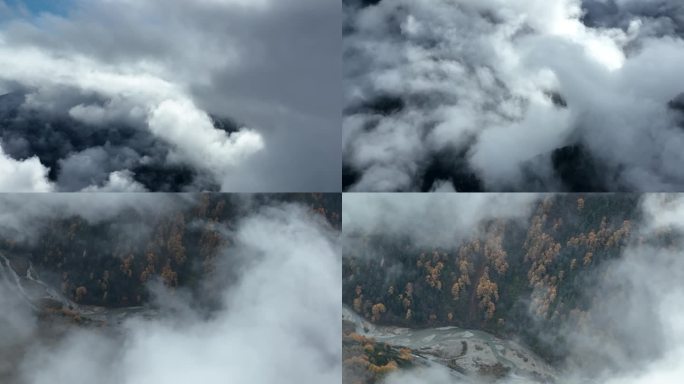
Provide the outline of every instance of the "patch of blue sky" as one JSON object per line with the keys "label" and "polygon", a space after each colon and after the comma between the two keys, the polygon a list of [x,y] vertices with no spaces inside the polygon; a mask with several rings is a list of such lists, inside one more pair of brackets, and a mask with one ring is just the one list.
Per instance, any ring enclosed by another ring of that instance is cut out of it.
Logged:
{"label": "patch of blue sky", "polygon": [[28,13],[34,16],[37,16],[46,13],[50,13],[58,15],[66,15],[71,7],[74,0],[0,0],[0,2],[4,1],[5,4],[12,9],[20,13]]}

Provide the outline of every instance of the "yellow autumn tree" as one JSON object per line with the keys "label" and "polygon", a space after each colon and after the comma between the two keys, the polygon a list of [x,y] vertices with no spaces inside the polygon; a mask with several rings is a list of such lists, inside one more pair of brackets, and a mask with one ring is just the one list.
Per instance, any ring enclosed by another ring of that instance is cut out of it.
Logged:
{"label": "yellow autumn tree", "polygon": [[393,360],[382,366],[374,365],[376,364],[370,364],[368,368],[369,370],[377,375],[382,375],[387,374],[398,369],[398,364],[394,361]]}
{"label": "yellow autumn tree", "polygon": [[490,280],[488,267],[486,267],[483,274],[478,283],[476,290],[476,294],[480,302],[480,308],[485,309],[485,316],[487,320],[492,318],[496,309],[495,303],[499,297],[497,284]]}
{"label": "yellow autumn tree", "polygon": [[173,287],[177,286],[178,282],[178,278],[176,272],[172,270],[171,266],[167,263],[162,270],[161,275],[163,281],[166,286]]}
{"label": "yellow autumn tree", "polygon": [[376,303],[378,304],[373,305],[371,309],[372,316],[371,320],[374,322],[379,321],[382,315],[386,312],[386,308],[384,304],[380,303]]}

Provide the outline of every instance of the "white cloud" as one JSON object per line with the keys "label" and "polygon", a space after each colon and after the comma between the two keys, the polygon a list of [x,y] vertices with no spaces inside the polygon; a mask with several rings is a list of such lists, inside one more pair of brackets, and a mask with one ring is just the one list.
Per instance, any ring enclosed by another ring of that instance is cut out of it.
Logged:
{"label": "white cloud", "polygon": [[200,111],[188,100],[165,100],[153,109],[149,121],[150,130],[179,149],[179,155],[196,165],[206,167],[218,175],[225,172],[238,165],[248,157],[264,148],[263,138],[255,131],[243,130],[229,135],[214,128],[210,119],[206,114]]}
{"label": "white cloud", "polygon": [[132,175],[130,171],[115,171],[110,174],[106,183],[101,187],[95,187],[91,186],[84,189],[82,192],[146,192],[145,187],[133,180]]}
{"label": "white cloud", "polygon": [[481,223],[496,218],[523,219],[527,218],[539,196],[535,194],[434,194],[408,193],[399,195],[380,193],[355,193],[343,195],[343,233],[348,234],[364,234],[383,233],[406,237],[419,244],[434,246],[450,246],[476,233]]}
{"label": "white cloud", "polygon": [[[230,191],[269,191],[336,190],[340,177],[339,155],[331,148],[339,148],[339,120],[338,79],[333,80],[331,74],[339,73],[338,37],[339,5],[331,1],[293,0],[286,6],[271,0],[246,1],[242,0],[140,0],[73,0],[59,16],[46,12],[35,15],[12,11],[0,21],[0,90],[30,89],[26,107],[70,116],[79,122],[109,128],[119,123],[146,129],[174,149],[167,168],[182,166],[193,171],[195,179],[210,180],[176,189],[225,187]],[[209,115],[240,121],[240,131],[231,133],[212,127]],[[155,172],[172,172],[160,165],[166,160],[160,145],[146,142],[146,149],[155,153]],[[305,28],[301,20],[318,20],[318,24]],[[112,170],[97,177],[103,181]],[[146,178],[133,175],[139,181]]]}
{"label": "white cloud", "polygon": [[[217,278],[223,283],[223,307],[208,317],[187,313],[167,318],[133,319],[124,323],[122,338],[110,338],[94,331],[73,332],[52,347],[36,349],[21,362],[22,377],[26,383],[39,384],[55,382],[140,384],[158,381],[171,384],[192,382],[225,383],[227,378],[240,383],[324,383],[340,381],[342,361],[340,338],[341,257],[336,236],[319,218],[314,218],[305,208],[297,206],[281,206],[262,209],[244,219],[236,229],[234,240],[218,259],[242,270],[237,281],[224,281],[228,271],[217,268]],[[170,294],[160,300],[176,301],[179,307],[192,308],[180,295]]]}
{"label": "white cloud", "polygon": [[[668,20],[684,27],[684,17],[671,2],[653,2],[637,8],[636,2],[619,2],[614,14],[590,13],[607,25],[599,27],[583,23],[584,10],[581,0],[469,1],[382,1],[373,7],[347,11],[348,32],[345,36],[345,97],[349,110],[343,123],[343,150],[346,163],[361,174],[351,189],[357,191],[397,190],[414,191],[425,187],[427,167],[437,158],[448,168],[475,173],[487,191],[559,190],[573,187],[552,168],[551,152],[568,145],[581,145],[598,165],[599,183],[608,190],[679,190],[684,183],[681,151],[674,150],[684,142],[680,115],[667,109],[668,102],[684,91],[681,73],[684,39],[670,28],[653,35],[654,25]],[[390,113],[358,109],[385,95],[400,97],[403,107]]]}
{"label": "white cloud", "polygon": [[194,199],[194,195],[157,193],[124,193],[91,195],[75,193],[56,193],[34,194],[30,195],[9,193],[0,195],[0,234],[6,238],[12,238],[18,241],[33,241],[40,235],[40,231],[47,222],[62,217],[78,216],[91,223],[100,223],[114,218],[121,212],[127,210],[134,210],[139,213],[154,214],[162,214],[181,207]]}
{"label": "white cloud", "polygon": [[400,371],[395,372],[387,376],[387,378],[383,380],[383,383],[388,384],[412,384],[416,383],[427,384],[451,384],[455,382],[455,378],[449,373],[447,369],[435,365],[434,367],[418,369],[404,372]]}
{"label": "white cloud", "polygon": [[[249,156],[263,149],[263,140],[258,132],[244,129],[232,134],[215,129],[207,113],[197,108],[180,87],[148,73],[136,73],[134,68],[107,68],[85,57],[56,58],[35,50],[19,50],[9,47],[0,47],[0,65],[5,69],[0,76],[41,89],[53,87],[74,87],[86,92],[92,92],[114,98],[118,103],[105,106],[76,106],[69,111],[70,115],[81,121],[98,124],[110,121],[122,115],[130,119],[141,116],[151,132],[177,149],[178,160],[189,161],[198,168],[209,170],[220,179],[234,167],[238,167]],[[35,107],[46,107],[35,102],[29,96],[28,105]]]}
{"label": "white cloud", "polygon": [[7,192],[50,192],[55,188],[47,179],[48,170],[41,164],[38,158],[34,157],[21,161],[15,160],[6,156],[0,147],[0,190]]}

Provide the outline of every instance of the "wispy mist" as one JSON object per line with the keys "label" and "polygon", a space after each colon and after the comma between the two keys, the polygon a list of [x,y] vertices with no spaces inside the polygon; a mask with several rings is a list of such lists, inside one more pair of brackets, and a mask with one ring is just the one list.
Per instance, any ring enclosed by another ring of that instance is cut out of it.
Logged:
{"label": "wispy mist", "polygon": [[[229,378],[238,382],[263,383],[303,383],[336,382],[341,375],[340,325],[341,265],[339,234],[326,220],[303,204],[274,202],[257,204],[244,200],[250,208],[228,224],[214,223],[224,240],[214,259],[211,273],[205,274],[196,291],[191,294],[188,287],[170,288],[153,279],[148,284],[154,311],[144,315],[129,314],[122,324],[98,327],[62,324],[57,316],[52,324],[49,319],[40,320],[24,300],[12,301],[13,295],[2,295],[2,307],[15,309],[0,311],[0,353],[4,354],[6,345],[24,345],[22,354],[13,358],[17,373],[11,382],[33,384],[60,382],[83,383],[185,383],[190,382],[223,383]],[[118,211],[118,216],[99,216],[99,220],[120,221],[130,207],[149,214],[198,201],[188,197],[160,199],[157,204],[143,203],[133,195],[117,195],[105,210]],[[66,207],[63,200],[49,215],[56,217],[89,210],[83,207]],[[14,223],[18,227],[41,216],[35,212]],[[210,307],[197,298],[206,294]],[[101,195],[100,202],[106,200],[107,195]]]}
{"label": "wispy mist", "polygon": [[684,64],[684,7],[677,1],[552,0],[488,1],[345,1],[345,115],[343,133],[346,189],[358,191],[428,191],[445,182],[461,191],[679,191],[684,182],[681,170],[682,110],[678,97],[684,90],[679,68]]}

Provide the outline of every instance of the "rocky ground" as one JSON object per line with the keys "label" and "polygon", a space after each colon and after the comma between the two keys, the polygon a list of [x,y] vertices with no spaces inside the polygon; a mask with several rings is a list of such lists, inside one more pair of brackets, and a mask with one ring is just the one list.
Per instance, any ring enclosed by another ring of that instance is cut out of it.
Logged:
{"label": "rocky ground", "polygon": [[[484,332],[451,327],[416,329],[382,326],[377,326],[365,320],[348,308],[343,308],[343,317],[347,358],[344,364],[348,375],[344,383],[372,383],[380,380],[384,374],[400,369],[408,369],[418,366],[440,365],[451,370],[454,376],[464,381],[471,379],[483,379],[489,381],[494,381],[505,378],[509,380],[523,380],[528,383],[542,383],[553,382],[557,376],[555,370],[527,347],[511,340],[503,340]],[[384,355],[389,357],[386,363],[379,369],[372,364],[373,354],[377,349],[384,350]],[[364,352],[354,360],[353,351],[355,350]],[[408,363],[399,364],[401,354]]]}

